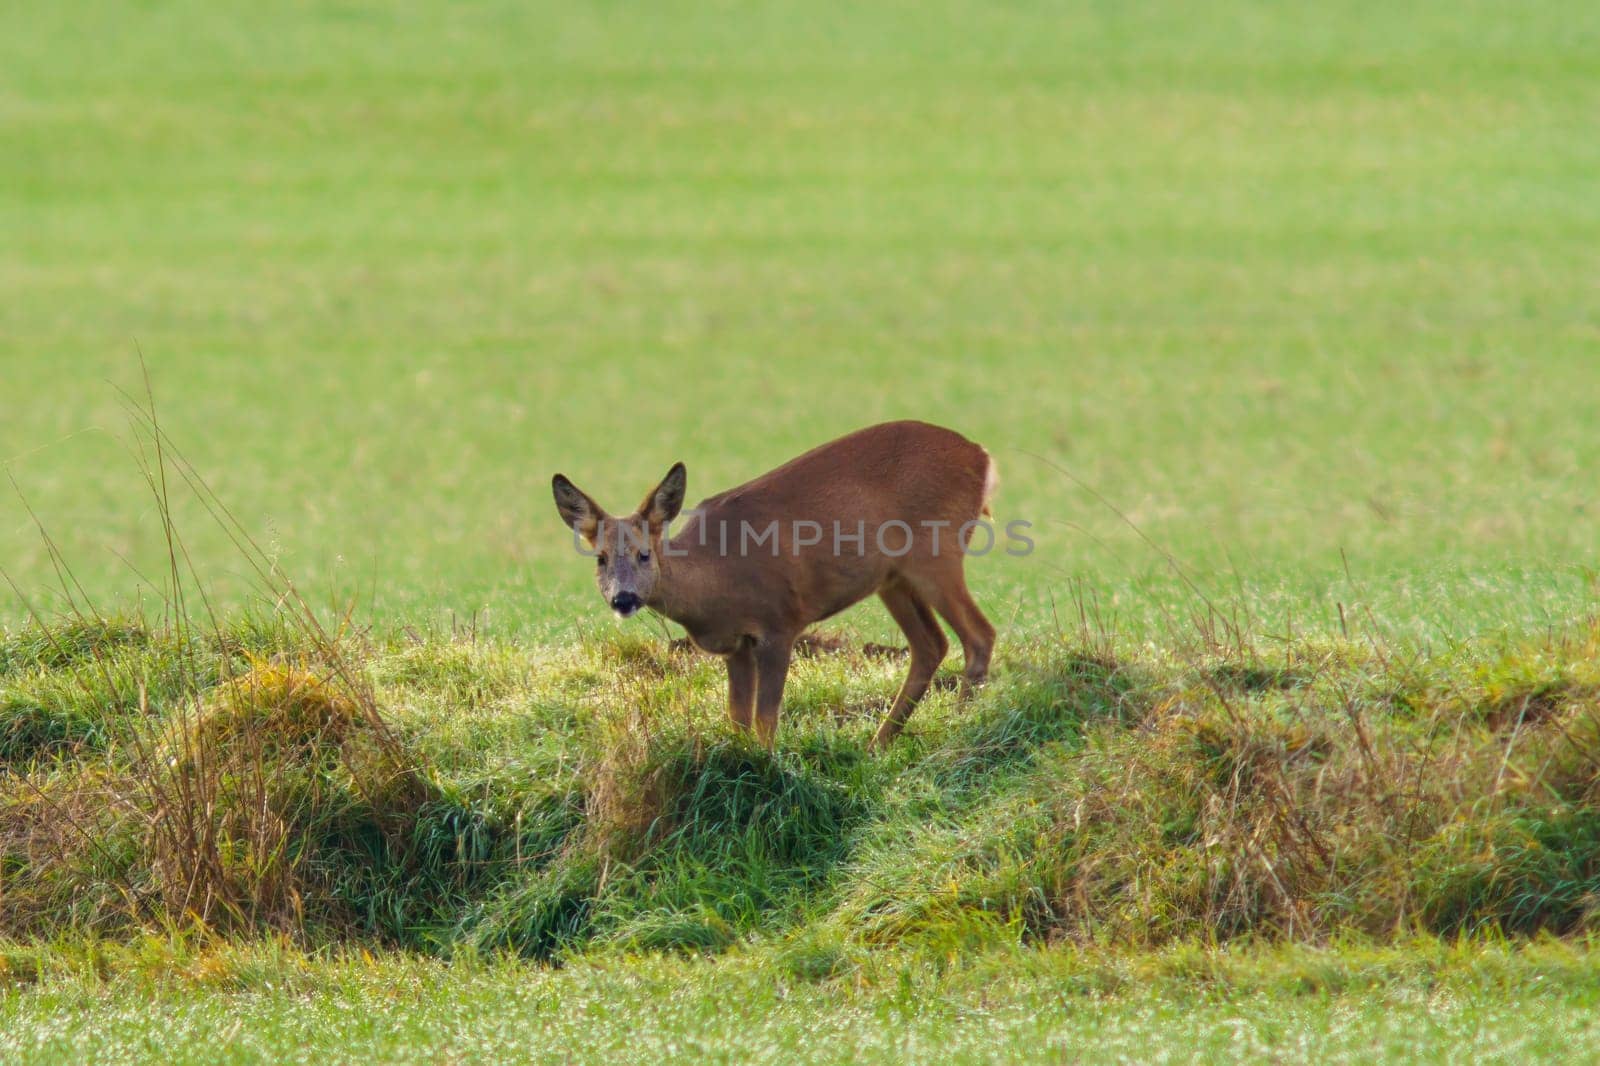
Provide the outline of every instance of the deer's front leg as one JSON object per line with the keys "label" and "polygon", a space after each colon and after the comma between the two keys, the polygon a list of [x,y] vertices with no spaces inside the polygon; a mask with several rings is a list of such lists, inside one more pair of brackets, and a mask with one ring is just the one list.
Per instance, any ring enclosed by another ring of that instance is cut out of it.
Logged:
{"label": "deer's front leg", "polygon": [[752,721],[752,713],[756,695],[756,662],[754,650],[747,642],[741,641],[734,651],[725,657],[728,672],[729,692],[728,706],[730,719],[737,726],[743,729],[749,729]]}
{"label": "deer's front leg", "polygon": [[770,750],[774,744],[786,678],[792,652],[793,637],[765,639],[758,644],[754,653],[758,678],[756,708],[756,734],[761,743]]}

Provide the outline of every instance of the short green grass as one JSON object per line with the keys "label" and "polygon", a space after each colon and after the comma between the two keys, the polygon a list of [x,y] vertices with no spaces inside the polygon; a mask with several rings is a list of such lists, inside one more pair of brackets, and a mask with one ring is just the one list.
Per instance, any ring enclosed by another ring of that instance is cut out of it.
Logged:
{"label": "short green grass", "polygon": [[13,1063],[315,1063],[791,1063],[1278,1062],[1464,1061],[1506,1063],[1582,1061],[1600,1053],[1600,978],[1591,955],[1558,945],[1453,947],[1422,941],[1393,950],[1200,952],[1185,950],[1136,957],[1068,952],[986,956],[954,969],[896,957],[849,981],[802,981],[740,956],[709,965],[659,959],[542,970],[506,961],[450,967],[415,959],[303,958],[280,949],[190,951],[174,959],[168,947],[78,962],[28,991],[0,999],[0,1054]]}
{"label": "short green grass", "polygon": [[[1133,636],[1157,635],[1191,600],[1157,554],[1056,465],[1099,492],[1195,571],[1208,594],[1294,628],[1336,628],[1338,602],[1367,604],[1396,626],[1438,637],[1560,620],[1592,600],[1600,521],[1588,473],[1600,467],[1591,413],[1600,356],[1592,278],[1600,274],[1600,18],[1588,3],[1332,3],[1294,12],[1251,3],[757,5],[301,4],[172,3],[11,4],[0,17],[0,454],[98,599],[133,601],[134,574],[159,569],[161,537],[127,453],[119,387],[139,390],[136,345],[149,362],[165,424],[244,520],[321,600],[359,595],[385,623],[427,628],[474,616],[498,633],[568,641],[598,614],[548,501],[548,476],[560,469],[612,505],[627,506],[676,459],[686,460],[695,497],[741,481],[820,441],[883,417],[916,416],[954,425],[993,448],[1002,468],[1001,515],[1037,524],[1037,555],[977,563],[974,585],[1009,633],[1041,630],[1073,579],[1095,590]],[[0,502],[0,562],[32,592],[50,584],[40,543],[10,492]],[[225,540],[191,522],[190,545],[228,603],[245,599]]]}

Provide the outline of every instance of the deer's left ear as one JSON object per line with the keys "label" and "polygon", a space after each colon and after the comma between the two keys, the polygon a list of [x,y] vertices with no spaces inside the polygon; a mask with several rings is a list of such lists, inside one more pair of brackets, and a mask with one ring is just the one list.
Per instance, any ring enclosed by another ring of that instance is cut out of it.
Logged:
{"label": "deer's left ear", "polygon": [[599,534],[600,524],[608,518],[605,511],[587,495],[562,474],[556,473],[552,480],[553,497],[563,522],[593,545]]}
{"label": "deer's left ear", "polygon": [[661,530],[681,512],[686,490],[686,469],[682,461],[674,464],[662,481],[647,496],[638,509],[652,530]]}

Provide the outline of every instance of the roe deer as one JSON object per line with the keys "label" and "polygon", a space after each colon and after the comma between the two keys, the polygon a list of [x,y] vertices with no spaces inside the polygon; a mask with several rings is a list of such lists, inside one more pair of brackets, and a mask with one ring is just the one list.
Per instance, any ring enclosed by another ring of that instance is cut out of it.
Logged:
{"label": "roe deer", "polygon": [[694,644],[726,659],[730,718],[742,728],[754,724],[761,743],[772,747],[794,642],[806,627],[876,593],[905,634],[911,651],[908,675],[872,744],[879,749],[897,737],[949,648],[934,612],[943,617],[961,640],[965,661],[963,692],[986,679],[996,633],[969,593],[964,576],[965,549],[996,485],[995,466],[984,448],[949,430],[913,420],[871,426],[818,447],[748,483],[704,500],[670,538],[666,529],[682,508],[686,487],[686,468],[678,462],[630,516],[615,519],[561,474],[554,475],[553,490],[559,514],[596,556],[600,594],[621,618],[648,606],[684,627]]}

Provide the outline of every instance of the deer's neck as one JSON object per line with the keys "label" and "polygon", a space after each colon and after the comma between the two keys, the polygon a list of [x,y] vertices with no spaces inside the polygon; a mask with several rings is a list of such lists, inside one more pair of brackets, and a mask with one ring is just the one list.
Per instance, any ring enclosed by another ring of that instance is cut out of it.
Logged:
{"label": "deer's neck", "polygon": [[698,529],[691,524],[675,536],[665,540],[658,553],[659,574],[647,605],[693,632],[705,624],[706,591],[714,584],[712,579],[717,560],[718,547],[714,540],[702,545]]}

